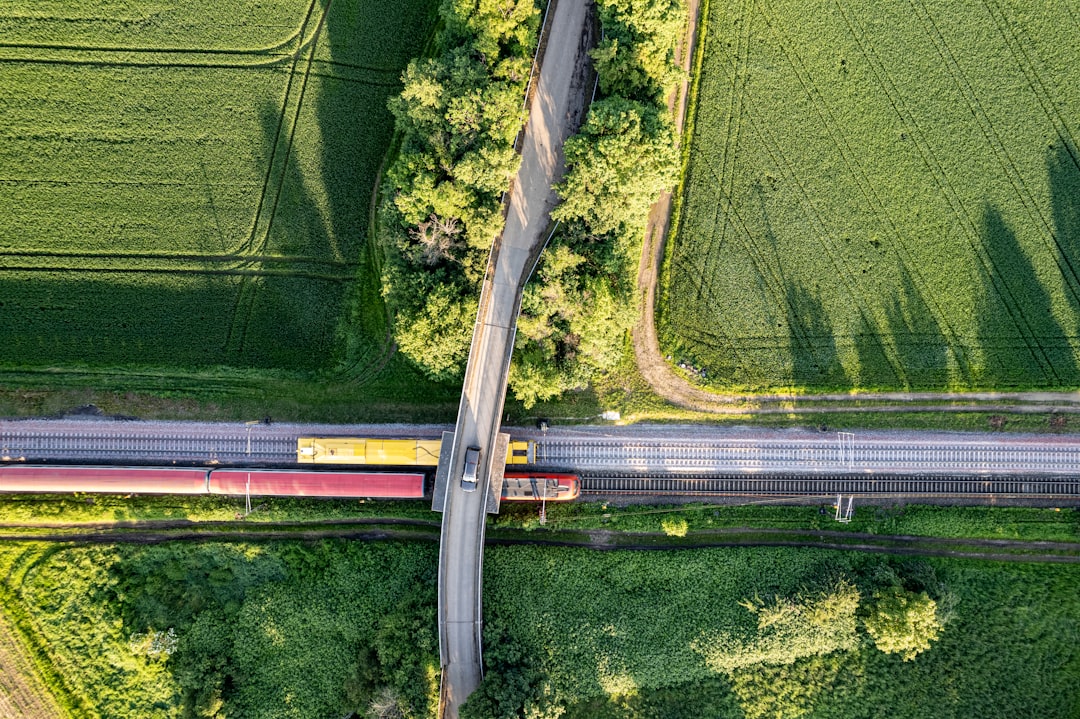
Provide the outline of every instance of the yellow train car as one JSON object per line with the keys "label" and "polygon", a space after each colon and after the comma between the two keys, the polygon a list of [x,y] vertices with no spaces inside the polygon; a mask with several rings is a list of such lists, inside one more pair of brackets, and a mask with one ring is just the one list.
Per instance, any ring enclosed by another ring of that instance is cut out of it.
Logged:
{"label": "yellow train car", "polygon": [[506,461],[506,465],[534,464],[535,460],[535,442],[531,441],[511,441],[509,444]]}
{"label": "yellow train car", "polygon": [[[397,439],[374,439],[339,437],[323,438],[300,437],[298,441],[297,462],[302,463],[360,465],[437,466],[441,444],[441,440]],[[506,460],[507,465],[533,464],[535,460],[535,443],[531,441],[511,441],[508,448]]]}
{"label": "yellow train car", "polygon": [[331,438],[298,438],[297,459],[299,463],[363,465],[427,466],[437,466],[441,440],[420,440],[414,439],[398,440],[335,437]]}

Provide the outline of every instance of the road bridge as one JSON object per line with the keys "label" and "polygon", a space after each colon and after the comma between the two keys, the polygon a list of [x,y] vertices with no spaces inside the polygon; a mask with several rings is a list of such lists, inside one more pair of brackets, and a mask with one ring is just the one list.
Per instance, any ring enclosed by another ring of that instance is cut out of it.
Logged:
{"label": "road bridge", "polygon": [[[586,30],[587,0],[552,0],[554,6],[543,29],[537,61],[540,69],[527,101],[529,113],[521,147],[521,166],[511,188],[504,232],[494,243],[483,288],[452,442],[444,443],[443,453],[450,453],[446,474],[441,474],[435,496],[443,501],[443,518],[439,568],[439,626],[442,673],[440,716],[456,719],[460,706],[481,681],[481,596],[484,525],[493,479],[500,479],[503,459],[496,450],[522,291],[547,238],[551,211],[558,200],[552,186],[561,179],[563,168],[563,142],[578,126],[585,90],[582,55],[588,48]],[[464,492],[459,483],[468,447],[479,447],[482,456],[476,492]]]}

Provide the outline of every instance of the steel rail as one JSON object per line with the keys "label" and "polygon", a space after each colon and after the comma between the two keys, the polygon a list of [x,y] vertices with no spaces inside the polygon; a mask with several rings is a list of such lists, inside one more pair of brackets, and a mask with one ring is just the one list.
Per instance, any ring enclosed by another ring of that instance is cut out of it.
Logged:
{"label": "steel rail", "polygon": [[845,475],[814,477],[799,475],[760,477],[737,475],[699,477],[662,475],[616,476],[584,473],[582,477],[582,495],[606,495],[626,494],[664,496],[785,496],[796,497],[849,495],[866,496],[981,497],[1080,498],[1080,478],[993,476],[936,476],[932,477]]}

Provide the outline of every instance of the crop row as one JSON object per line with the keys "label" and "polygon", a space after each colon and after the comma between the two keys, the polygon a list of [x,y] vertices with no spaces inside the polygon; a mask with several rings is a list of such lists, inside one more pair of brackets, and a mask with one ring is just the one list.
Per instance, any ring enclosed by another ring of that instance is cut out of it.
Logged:
{"label": "crop row", "polygon": [[1080,80],[1065,5],[1050,3],[1024,16],[998,3],[940,7],[914,0],[897,7],[820,3],[726,3],[710,13],[696,120],[679,223],[666,274],[661,332],[667,352],[704,370],[709,382],[726,388],[801,387],[927,388],[1071,386],[1080,381],[1080,340],[1075,329],[1080,318],[1080,174],[1076,95],[1066,90]]}
{"label": "crop row", "polygon": [[227,2],[206,10],[186,6],[158,11],[139,5],[95,2],[72,5],[15,2],[0,10],[0,76],[0,102],[6,110],[0,153],[0,305],[22,319],[21,336],[0,350],[0,366],[86,365],[239,366],[304,370],[326,368],[341,358],[348,304],[364,275],[369,199],[393,126],[385,104],[407,59],[416,53],[432,20],[431,1],[387,5],[379,0],[344,0],[331,4],[301,0],[273,0],[253,15],[248,3]]}

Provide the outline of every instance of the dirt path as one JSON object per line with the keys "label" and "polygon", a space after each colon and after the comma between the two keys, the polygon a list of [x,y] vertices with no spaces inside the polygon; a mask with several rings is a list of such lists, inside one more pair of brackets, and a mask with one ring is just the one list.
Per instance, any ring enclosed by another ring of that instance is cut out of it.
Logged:
{"label": "dirt path", "polygon": [[9,625],[6,617],[0,612],[0,719],[63,719],[64,714],[48,689],[41,680],[24,648]]}
{"label": "dirt path", "polygon": [[[661,532],[625,532],[599,529],[551,530],[488,529],[486,545],[525,545],[579,547],[599,550],[656,551],[732,547],[762,547],[769,546],[806,547],[903,555],[952,557],[1000,561],[1080,564],[1080,542],[997,539],[944,538],[907,535],[889,535],[827,530],[734,527],[696,531],[685,538],[672,538]],[[291,522],[262,526],[223,521],[194,524],[151,522],[122,526],[49,524],[50,532],[0,533],[0,541],[45,541],[78,544],[153,544],[171,541],[223,542],[341,539],[368,541],[438,541],[438,523],[422,520],[364,518],[344,521]],[[0,659],[4,659],[2,630],[0,626]],[[0,530],[24,526],[4,524]]]}
{"label": "dirt path", "polygon": [[[696,387],[676,372],[660,353],[655,320],[656,291],[670,226],[673,196],[665,191],[651,209],[644,240],[638,278],[639,320],[632,332],[635,359],[642,376],[659,396],[680,407],[697,411],[718,414],[762,414],[791,413],[820,414],[853,411],[894,412],[943,411],[961,412],[974,411],[1006,414],[1055,412],[1080,413],[1080,392],[968,392],[946,393],[920,392],[868,392],[805,394],[786,393],[745,395],[715,393]],[[677,50],[677,59],[685,73],[685,79],[669,101],[669,108],[674,114],[677,137],[682,137],[688,110],[690,78],[694,49],[697,45],[699,16],[699,0],[688,0],[689,21],[687,31]],[[859,402],[884,403],[872,408],[856,407]],[[798,406],[799,403],[818,403],[835,406]]]}

